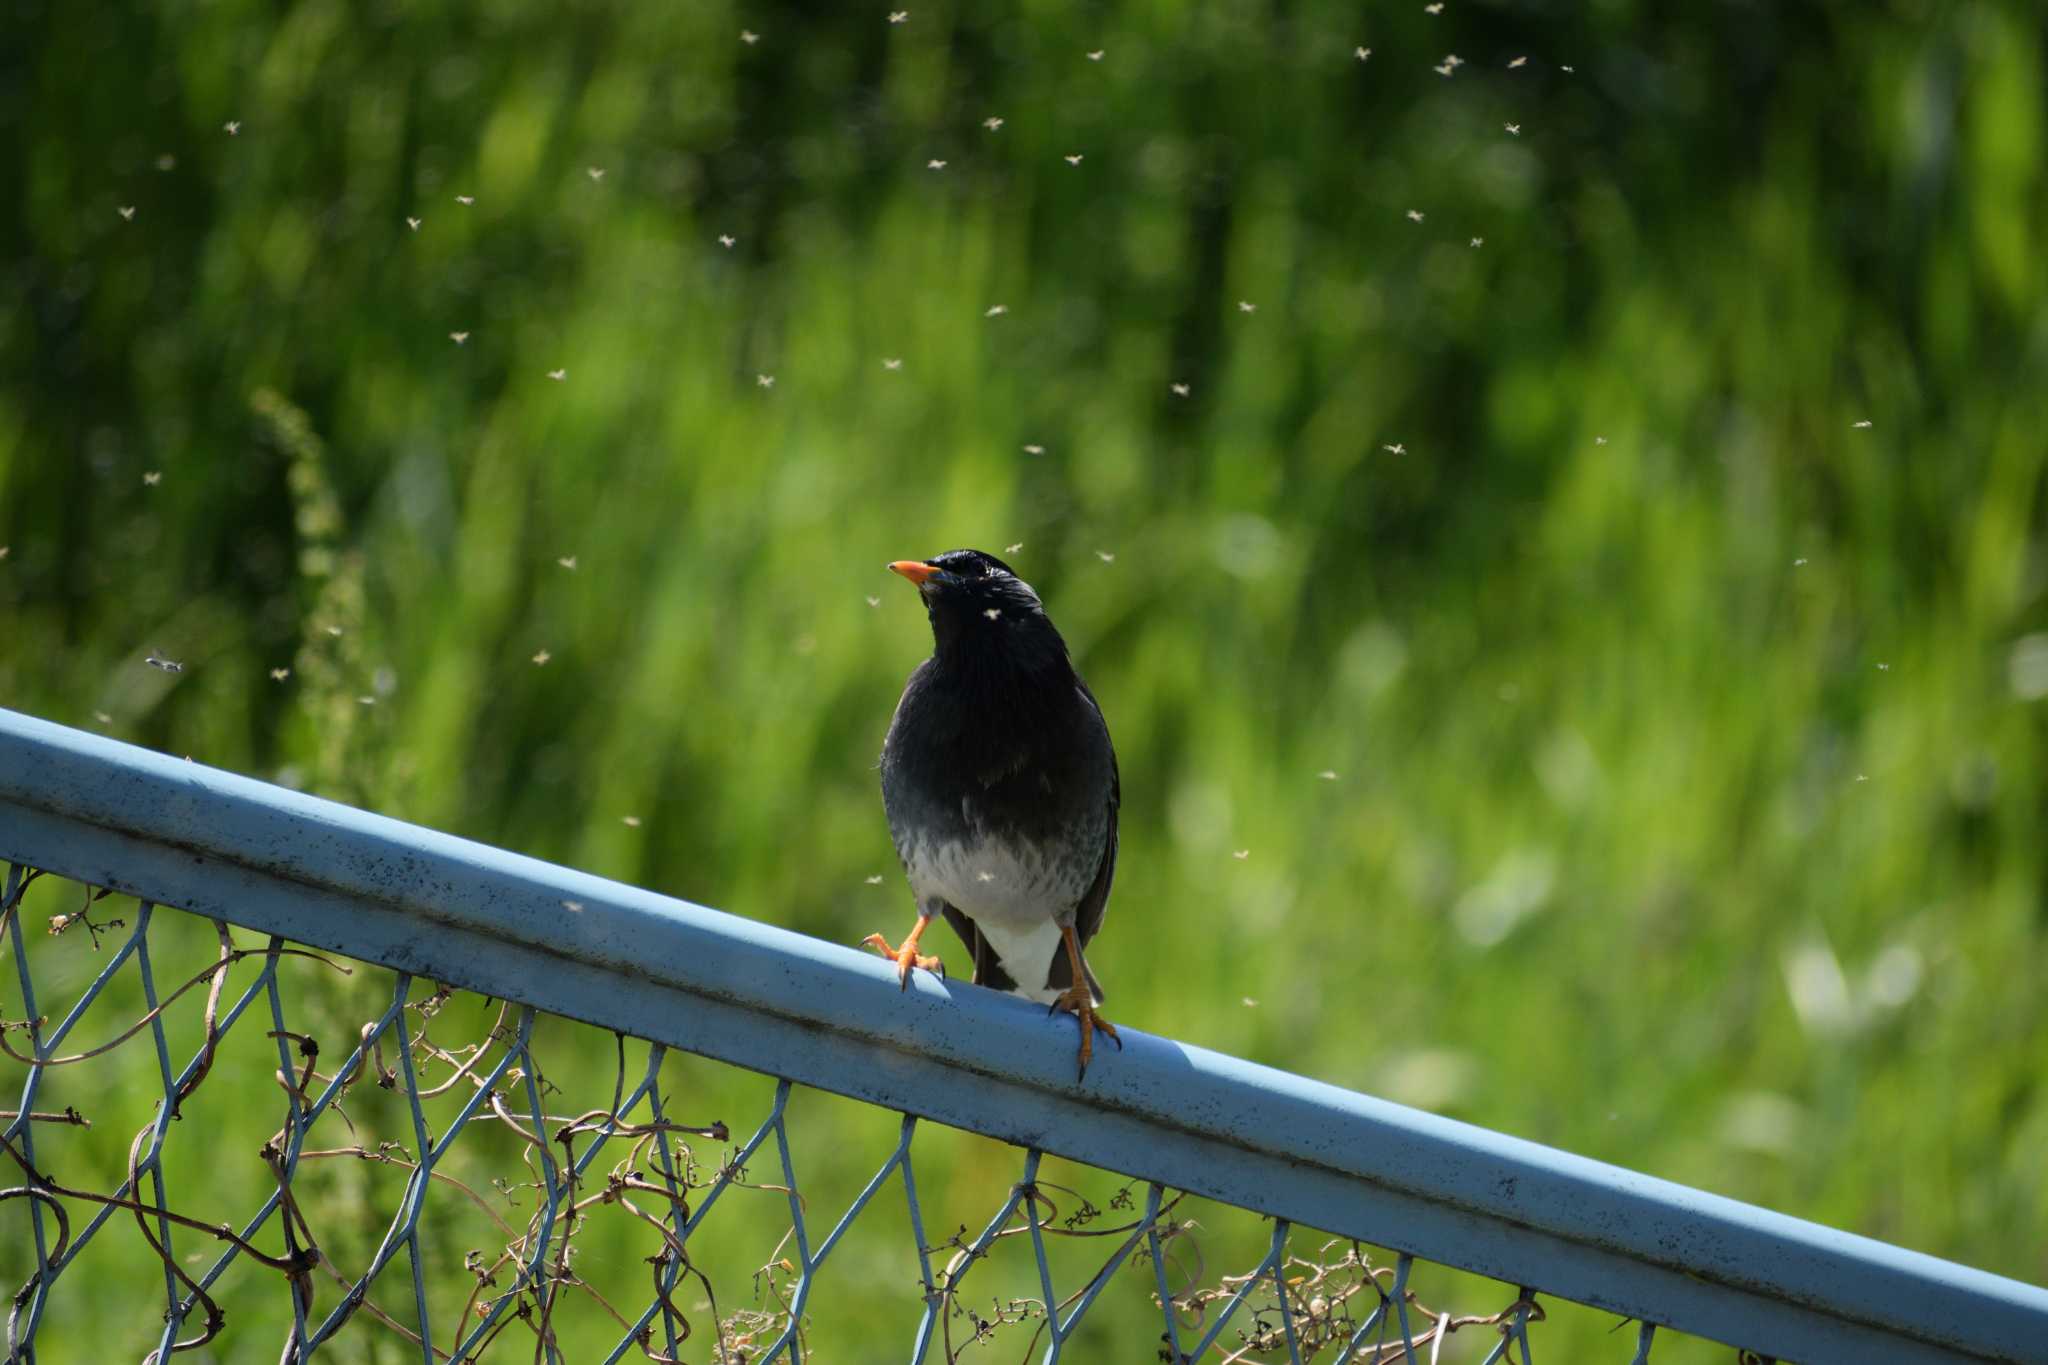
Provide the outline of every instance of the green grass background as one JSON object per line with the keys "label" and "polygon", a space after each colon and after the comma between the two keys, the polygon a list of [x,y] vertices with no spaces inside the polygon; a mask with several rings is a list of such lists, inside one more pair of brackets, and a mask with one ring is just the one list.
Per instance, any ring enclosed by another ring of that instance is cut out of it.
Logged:
{"label": "green grass background", "polygon": [[[2043,32],[2026,4],[1731,5],[919,4],[897,25],[879,8],[397,3],[87,4],[16,6],[0,49],[0,527],[0,701],[16,707],[845,943],[909,921],[876,790],[875,755],[901,680],[930,644],[921,612],[883,562],[967,544],[1003,552],[1041,592],[1103,703],[1123,762],[1123,860],[1096,963],[1121,1021],[2018,1277],[2048,1279],[2048,862],[2048,337]],[[910,1314],[901,1253],[819,1327],[820,1359],[881,1359]],[[841,1176],[887,1153],[874,1122],[819,1101],[816,1133]],[[1010,1158],[967,1142],[941,1153],[940,1200],[999,1190]],[[304,1008],[345,1038],[386,984],[336,985],[303,970]],[[738,1129],[760,1086],[678,1062]],[[558,1034],[553,1055],[609,1092],[610,1043]],[[228,1107],[275,1103],[261,1058],[208,1084]],[[260,1175],[211,1153],[189,1173],[204,1206]],[[1548,1328],[1569,1352],[1627,1352],[1592,1319]],[[51,1342],[88,1341],[106,1322],[80,1302],[53,1314]],[[21,1277],[19,1203],[0,1225],[10,1289]],[[1106,1326],[1089,1358],[1140,1359]],[[395,1350],[366,1331],[338,1359]]]}

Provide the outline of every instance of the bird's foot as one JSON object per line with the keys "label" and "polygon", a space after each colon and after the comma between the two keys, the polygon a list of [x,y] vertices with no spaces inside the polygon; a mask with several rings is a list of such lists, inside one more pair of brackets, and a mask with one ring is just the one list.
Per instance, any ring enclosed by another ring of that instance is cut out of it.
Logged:
{"label": "bird's foot", "polygon": [[870,947],[897,964],[900,988],[906,989],[912,968],[921,968],[941,976],[945,975],[942,960],[936,956],[921,955],[917,952],[918,932],[913,932],[899,948],[890,945],[887,939],[879,933],[869,934],[861,946]]}
{"label": "bird's foot", "polygon": [[1095,1032],[1105,1034],[1121,1050],[1121,1042],[1115,1027],[1096,1012],[1092,995],[1085,983],[1070,988],[1052,1002],[1047,1014],[1065,1011],[1075,1015],[1080,1029],[1077,1081],[1083,1080],[1092,1054],[1092,1039]]}

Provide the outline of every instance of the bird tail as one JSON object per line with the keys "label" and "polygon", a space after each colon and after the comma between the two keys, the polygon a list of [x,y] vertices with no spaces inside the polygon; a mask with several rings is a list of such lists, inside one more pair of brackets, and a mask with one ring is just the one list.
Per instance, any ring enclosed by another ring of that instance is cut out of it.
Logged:
{"label": "bird tail", "polygon": [[1105,994],[1098,980],[1084,957],[1083,962],[1084,975],[1091,995],[1093,1005],[1099,1007],[1104,1003]]}
{"label": "bird tail", "polygon": [[1084,955],[1082,959],[1082,967],[1085,980],[1091,996],[1092,1005],[1099,1007],[1103,1004],[1105,997],[1104,990]]}
{"label": "bird tail", "polygon": [[[1071,968],[1066,950],[1063,944],[1055,950],[1046,979],[1046,987],[1053,990],[1064,990],[1071,985]],[[1083,953],[1081,960],[1082,969],[1093,1005],[1100,1006],[1106,997],[1103,989]]]}

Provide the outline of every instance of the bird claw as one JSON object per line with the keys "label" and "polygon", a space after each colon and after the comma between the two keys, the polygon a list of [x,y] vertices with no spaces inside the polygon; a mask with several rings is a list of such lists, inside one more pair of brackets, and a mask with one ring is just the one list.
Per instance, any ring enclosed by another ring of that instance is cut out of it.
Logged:
{"label": "bird claw", "polygon": [[1078,1051],[1077,1084],[1085,1079],[1086,1069],[1091,1059],[1093,1034],[1099,1032],[1107,1036],[1122,1051],[1122,1043],[1114,1025],[1096,1013],[1092,996],[1084,984],[1069,989],[1053,1001],[1048,1010],[1048,1017],[1063,1010],[1076,1016],[1080,1031],[1080,1043]]}
{"label": "bird claw", "polygon": [[900,989],[906,990],[912,969],[921,968],[942,977],[945,973],[943,962],[937,956],[921,955],[916,952],[916,938],[907,939],[900,948],[890,945],[887,939],[879,933],[872,933],[863,940],[861,946],[873,948],[882,956],[895,962],[898,969]]}

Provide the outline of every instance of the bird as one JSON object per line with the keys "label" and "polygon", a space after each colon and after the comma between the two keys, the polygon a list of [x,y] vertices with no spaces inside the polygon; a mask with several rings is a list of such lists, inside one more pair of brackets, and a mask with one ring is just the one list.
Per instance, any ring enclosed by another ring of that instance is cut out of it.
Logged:
{"label": "bird", "polygon": [[1036,592],[1004,562],[979,550],[964,549],[886,566],[918,587],[934,637],[934,653],[911,672],[886,734],[879,766],[887,822],[916,902],[917,922],[899,946],[877,932],[862,942],[895,962],[902,988],[915,968],[943,973],[942,961],[919,951],[921,935],[942,914],[971,953],[974,984],[1020,995],[1076,1017],[1079,1028],[1077,1083],[1085,1079],[1097,1032],[1123,1047],[1115,1027],[1098,1012],[1105,995],[1083,952],[1102,925],[1117,862],[1120,777],[1107,723]]}

